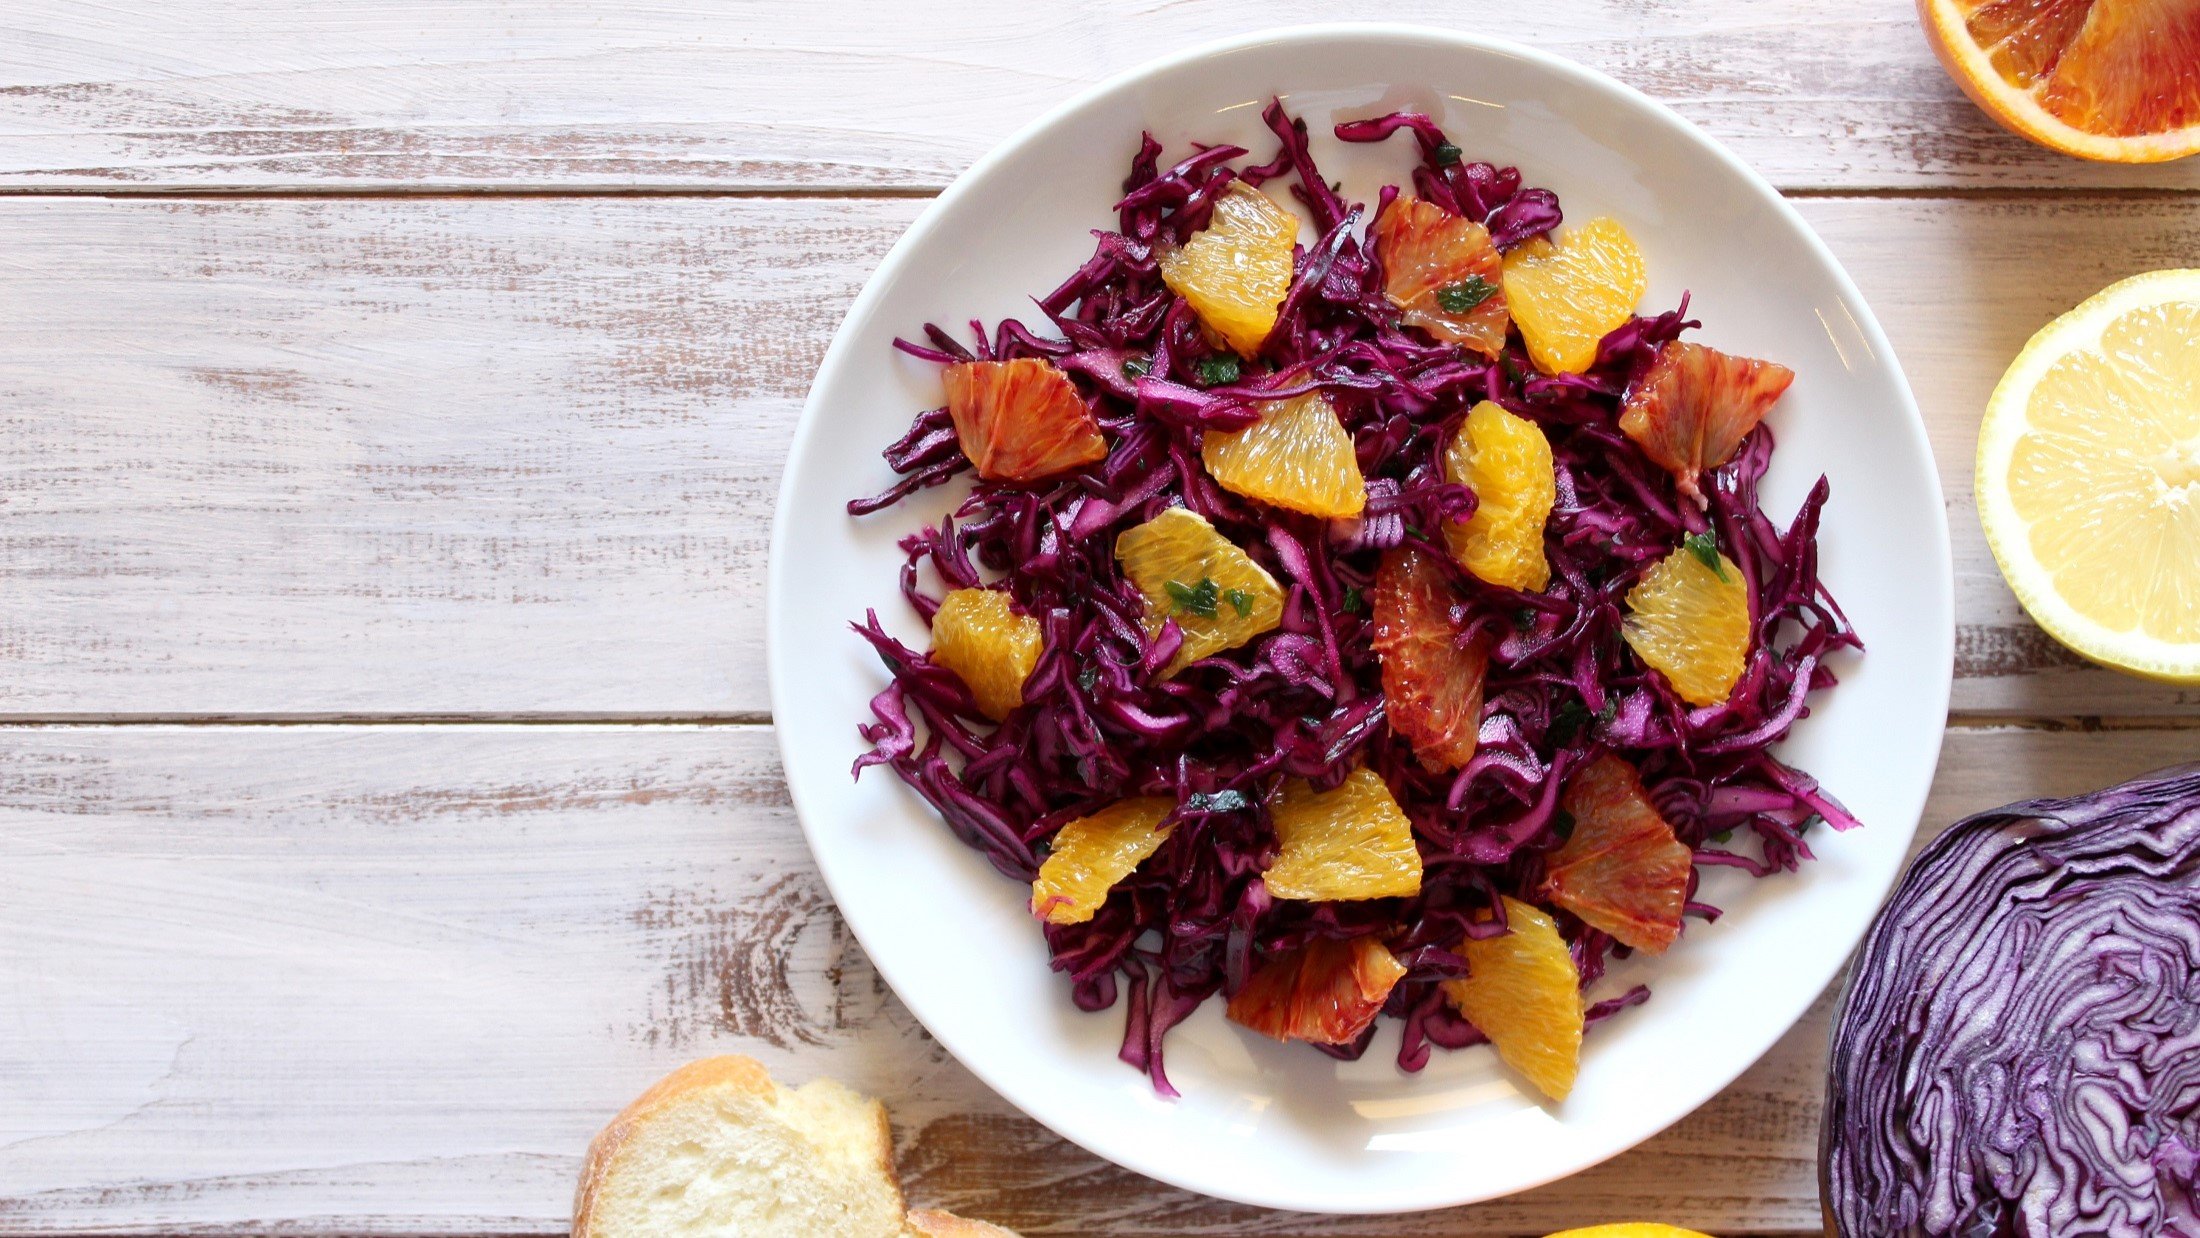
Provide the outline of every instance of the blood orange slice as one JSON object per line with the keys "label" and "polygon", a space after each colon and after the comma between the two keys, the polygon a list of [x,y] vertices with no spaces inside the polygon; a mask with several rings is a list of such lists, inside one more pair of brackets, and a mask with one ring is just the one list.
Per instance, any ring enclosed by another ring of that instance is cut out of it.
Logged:
{"label": "blood orange slice", "polygon": [[1486,228],[1420,198],[1396,200],[1376,221],[1373,228],[1376,251],[1382,262],[1386,296],[1407,324],[1420,327],[1434,337],[1468,347],[1487,356],[1497,356],[1505,342],[1511,321],[1502,287],[1502,260]]}
{"label": "blood orange slice", "polygon": [[1725,354],[1694,343],[1671,341],[1661,346],[1651,366],[1630,386],[1623,403],[1619,426],[1652,460],[1673,474],[1679,491],[1700,503],[1704,501],[1697,481],[1701,472],[1724,464],[1791,384],[1794,372],[1778,364]]}
{"label": "blood orange slice", "polygon": [[1608,752],[1570,776],[1561,804],[1575,822],[1566,843],[1548,859],[1541,895],[1625,944],[1652,954],[1661,953],[1678,938],[1693,859],[1648,796],[1633,765]]}
{"label": "blood orange slice", "polygon": [[1373,605],[1373,644],[1379,656],[1386,711],[1391,727],[1406,738],[1429,770],[1462,768],[1472,757],[1476,747],[1488,661],[1487,642],[1466,640],[1462,602],[1435,558],[1417,551],[1401,549],[1385,553],[1377,574]]}
{"label": "blood orange slice", "polygon": [[2200,151],[2200,0],[1919,0],[1920,15],[1930,43],[1953,78],[1994,120],[2015,133],[2058,150],[2096,160],[2128,163],[2159,162]]}
{"label": "blood orange slice", "polygon": [[1319,939],[1273,960],[1254,972],[1243,989],[1227,1003],[1228,1018],[1270,1038],[1336,1045],[1351,1043],[1376,1019],[1396,982],[1408,971],[1375,936],[1366,936],[1346,941]]}
{"label": "blood orange slice", "polygon": [[1063,372],[1045,360],[1025,358],[1011,361],[979,361],[948,366],[943,375],[949,410],[962,448],[984,478],[1025,483],[1105,458],[1108,448],[1091,411]]}

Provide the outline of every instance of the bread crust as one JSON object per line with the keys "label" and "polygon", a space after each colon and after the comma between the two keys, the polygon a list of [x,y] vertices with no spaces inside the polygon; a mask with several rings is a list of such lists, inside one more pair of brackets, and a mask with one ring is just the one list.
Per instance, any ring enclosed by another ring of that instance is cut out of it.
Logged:
{"label": "bread crust", "polygon": [[919,1209],[908,1213],[908,1225],[921,1238],[1020,1238],[1014,1232],[986,1222],[971,1220],[940,1211]]}

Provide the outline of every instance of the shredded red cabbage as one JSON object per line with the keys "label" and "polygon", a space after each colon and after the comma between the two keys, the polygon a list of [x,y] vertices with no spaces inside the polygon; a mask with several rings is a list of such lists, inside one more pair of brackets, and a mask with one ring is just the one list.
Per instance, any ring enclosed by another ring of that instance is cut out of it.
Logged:
{"label": "shredded red cabbage", "polygon": [[[1380,933],[1408,970],[1384,1010],[1405,1023],[1399,1066],[1418,1071],[1431,1052],[1483,1039],[1442,997],[1437,983],[1466,972],[1456,943],[1488,932],[1499,894],[1529,899],[1562,832],[1557,805],[1565,775],[1605,749],[1625,755],[1698,863],[1772,874],[1811,858],[1804,834],[1814,823],[1857,824],[1816,782],[1769,751],[1833,679],[1828,655],[1862,646],[1818,579],[1815,537],[1828,486],[1821,478],[1785,531],[1761,511],[1757,491],[1774,446],[1763,426],[1705,482],[1701,510],[1616,427],[1619,399],[1659,345],[1695,325],[1680,307],[1612,331],[1586,374],[1538,375],[1516,335],[1495,362],[1399,326],[1363,237],[1370,212],[1341,198],[1314,166],[1304,125],[1272,102],[1263,115],[1281,146],[1269,164],[1237,167],[1243,148],[1206,146],[1165,169],[1150,134],[1134,156],[1114,230],[1097,232],[1093,257],[1038,302],[1051,336],[1010,320],[964,344],[935,325],[898,348],[931,362],[1046,357],[1074,378],[1112,445],[1101,462],[1030,486],[979,480],[951,518],[903,538],[902,597],[927,622],[939,603],[920,567],[952,589],[997,576],[1044,634],[1022,707],[995,727],[955,676],[869,620],[858,627],[888,668],[857,766],[888,765],[1003,874],[1027,883],[1059,826],[1130,795],[1172,795],[1181,805],[1173,832],[1086,924],[1044,926],[1050,953],[1081,1009],[1128,1008],[1122,1056],[1171,1096],[1160,1047],[1168,1030],[1212,995],[1234,993],[1262,961],[1316,938]],[[1547,526],[1550,587],[1525,595],[1457,573],[1479,629],[1494,637],[1478,751],[1465,769],[1430,774],[1388,728],[1366,602],[1381,550],[1411,544],[1447,562],[1441,528],[1472,513],[1474,493],[1444,480],[1441,449],[1472,404],[1491,398],[1542,426],[1554,450],[1558,499]],[[1157,250],[1200,229],[1226,185],[1285,178],[1318,238],[1297,252],[1293,284],[1258,361],[1240,380],[1206,386],[1200,362],[1224,356],[1159,276]],[[1175,652],[1174,632],[1150,642],[1140,624],[1143,602],[1115,563],[1115,535],[1175,504],[1202,514],[1289,591],[1280,628],[1160,683],[1152,674]],[[1415,826],[1426,872],[1418,897],[1317,904],[1270,898],[1258,877],[1275,853],[1262,795],[1289,774],[1329,787],[1362,761],[1380,773]],[[1749,664],[1729,700],[1703,709],[1686,704],[1620,640],[1624,595],[1644,569],[1688,535],[1709,531],[1745,577],[1757,622]],[[1199,462],[1201,433],[1254,421],[1253,401],[1319,389],[1352,433],[1369,492],[1363,518],[1332,524],[1262,506],[1219,487]],[[1468,162],[1426,115],[1401,114],[1337,126],[1339,139],[1365,143],[1409,128],[1420,146],[1411,182],[1420,196],[1486,224],[1501,248],[1547,233],[1561,220],[1557,199],[1508,168]],[[848,510],[871,514],[967,468],[945,410],[930,410],[885,455],[900,480]],[[1621,946],[1559,910],[1587,989]],[[1591,1008],[1594,1022],[1648,997],[1639,987]],[[1358,1058],[1374,1027],[1353,1043],[1323,1051]]]}

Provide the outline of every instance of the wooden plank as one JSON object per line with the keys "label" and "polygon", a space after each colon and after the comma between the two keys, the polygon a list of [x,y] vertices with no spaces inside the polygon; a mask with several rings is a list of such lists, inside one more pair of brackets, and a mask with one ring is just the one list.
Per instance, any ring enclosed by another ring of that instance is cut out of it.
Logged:
{"label": "wooden plank", "polygon": [[[1808,1230],[1824,1008],[1704,1110],[1642,1148],[1568,1182],[1480,1208],[1410,1217],[1331,1221],[1225,1206],[1130,1177],[1062,1143],[1003,1106],[917,1029],[838,923],[789,814],[768,727],[493,726],[0,727],[0,1232],[561,1233],[578,1154],[595,1126],[658,1073],[696,1054],[746,1051],[794,1080],[828,1072],[890,1100],[912,1197],[1049,1235],[1510,1235],[1646,1214],[1724,1234]],[[1933,824],[2013,798],[2088,789],[2195,753],[2195,731],[1955,730],[1926,819]]]}
{"label": "wooden plank", "polygon": [[[760,715],[767,707],[760,641],[765,543],[785,446],[811,373],[848,301],[922,203],[895,199],[111,201],[43,198],[5,202],[0,258],[12,295],[0,301],[0,474],[0,712],[16,715],[341,714]],[[2006,359],[2040,323],[2117,276],[2181,261],[2200,244],[2200,224],[2177,203],[2135,200],[1976,201],[1810,200],[1803,208],[1857,278],[1898,344],[1930,423],[1947,488],[1959,579],[1958,710],[2052,716],[2191,712],[2200,696],[2080,666],[2026,622],[1987,555],[1969,497],[1976,415]],[[1699,306],[1714,339],[1719,307]]]}
{"label": "wooden plank", "polygon": [[[14,3],[0,55],[0,186],[37,188],[554,187],[568,189],[940,186],[1018,126],[1102,77],[1198,41],[1339,16],[1320,0],[1216,0],[1189,6],[1117,0],[1038,6],[1007,0],[887,5],[841,0],[801,5],[675,0],[635,8],[581,0],[513,7],[457,6],[425,18],[397,0],[298,5],[272,0],[214,0],[185,7],[137,0],[88,8],[62,0]],[[2000,132],[1958,93],[1927,49],[1909,0],[1877,0],[1836,10],[1805,0],[1679,6],[1657,0],[1548,0],[1529,22],[1500,0],[1400,0],[1382,17],[1516,38],[1593,66],[1670,103],[1784,187],[2195,186],[2200,166],[2130,167],[2081,163]]]}

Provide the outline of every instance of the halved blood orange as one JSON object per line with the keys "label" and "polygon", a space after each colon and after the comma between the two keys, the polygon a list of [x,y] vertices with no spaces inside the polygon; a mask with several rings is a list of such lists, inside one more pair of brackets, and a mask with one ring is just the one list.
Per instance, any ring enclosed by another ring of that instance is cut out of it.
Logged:
{"label": "halved blood orange", "polygon": [[969,362],[948,366],[943,375],[949,409],[962,449],[985,479],[1028,482],[1105,458],[1108,448],[1094,416],[1066,375],[1048,361],[1032,357],[1014,360]]}
{"label": "halved blood orange", "polygon": [[1374,935],[1345,941],[1318,939],[1266,963],[1249,977],[1243,989],[1227,1002],[1228,1018],[1271,1038],[1335,1045],[1351,1043],[1376,1019],[1397,981],[1408,971]]}
{"label": "halved blood orange", "polygon": [[1921,19],[1931,45],[1955,81],[1996,121],[2013,132],[2056,149],[2095,160],[2128,163],[2165,161],[2200,152],[2200,0],[1917,0]]}
{"label": "halved blood orange", "polygon": [[1478,736],[1488,662],[1488,642],[1466,640],[1463,603],[1437,559],[1418,551],[1395,548],[1384,555],[1377,573],[1373,604],[1373,645],[1379,655],[1386,712],[1391,727],[1410,742],[1425,767],[1434,770],[1462,768],[1473,756]]}
{"label": "halved blood orange", "polygon": [[1619,426],[1655,462],[1673,474],[1680,492],[1702,503],[1698,479],[1702,471],[1724,464],[1794,380],[1793,371],[1775,363],[1730,355],[1693,343],[1670,341],[1661,346],[1651,366],[1628,389],[1623,403]]}
{"label": "halved blood orange", "polygon": [[1548,858],[1541,895],[1625,944],[1649,953],[1661,953],[1678,938],[1693,859],[1648,796],[1636,769],[1623,759],[1607,752],[1569,777],[1560,806],[1573,818],[1572,832],[1562,847]]}
{"label": "halved blood orange", "polygon": [[1511,320],[1502,287],[1502,259],[1484,225],[1456,215],[1418,197],[1398,200],[1375,221],[1372,231],[1384,274],[1386,296],[1407,324],[1422,328],[1435,338],[1457,343],[1493,358],[1503,349]]}

